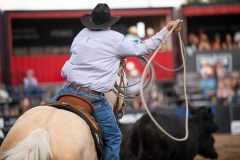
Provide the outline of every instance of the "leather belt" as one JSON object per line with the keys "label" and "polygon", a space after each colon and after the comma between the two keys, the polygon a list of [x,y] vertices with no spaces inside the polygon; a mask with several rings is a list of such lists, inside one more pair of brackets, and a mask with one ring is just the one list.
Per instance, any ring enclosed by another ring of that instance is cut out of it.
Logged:
{"label": "leather belt", "polygon": [[70,83],[69,86],[70,87],[78,91],[84,91],[92,94],[99,95],[103,95],[103,93],[102,92],[98,92],[93,90],[91,90],[86,87],[82,87],[75,83],[72,83],[68,82]]}

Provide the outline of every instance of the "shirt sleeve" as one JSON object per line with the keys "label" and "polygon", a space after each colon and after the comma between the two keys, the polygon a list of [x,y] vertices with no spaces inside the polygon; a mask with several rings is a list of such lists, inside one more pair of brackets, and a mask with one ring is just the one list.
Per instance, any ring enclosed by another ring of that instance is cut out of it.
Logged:
{"label": "shirt sleeve", "polygon": [[61,76],[64,77],[62,78],[66,80],[67,78],[67,73],[66,75],[67,72],[66,71],[68,67],[67,66],[68,61],[67,60],[62,68],[61,72]]}
{"label": "shirt sleeve", "polygon": [[154,52],[157,48],[161,42],[168,40],[166,39],[169,32],[167,28],[165,26],[161,31],[157,33],[153,36],[148,39],[141,41],[143,40],[134,40],[134,41],[124,38],[118,43],[117,48],[117,54],[122,57],[132,56],[136,56],[145,55],[145,54]]}

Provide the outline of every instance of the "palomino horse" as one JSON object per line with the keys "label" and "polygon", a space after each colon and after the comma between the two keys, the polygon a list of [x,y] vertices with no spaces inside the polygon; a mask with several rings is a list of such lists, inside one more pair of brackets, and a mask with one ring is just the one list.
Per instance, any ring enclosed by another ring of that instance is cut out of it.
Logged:
{"label": "palomino horse", "polygon": [[[90,129],[87,123],[81,118],[77,115],[71,112],[64,110],[55,108],[48,106],[38,106],[31,109],[25,113],[19,118],[11,129],[8,134],[4,140],[0,149],[0,159],[11,160],[79,160],[96,160],[98,159],[95,145]],[[123,104],[123,99],[117,101],[117,96],[112,92],[110,92],[106,95],[112,106],[118,107]],[[120,82],[120,78],[118,78],[117,82]],[[118,102],[118,106],[114,104]],[[126,78],[123,79],[126,81]],[[122,85],[125,83],[121,83]]]}

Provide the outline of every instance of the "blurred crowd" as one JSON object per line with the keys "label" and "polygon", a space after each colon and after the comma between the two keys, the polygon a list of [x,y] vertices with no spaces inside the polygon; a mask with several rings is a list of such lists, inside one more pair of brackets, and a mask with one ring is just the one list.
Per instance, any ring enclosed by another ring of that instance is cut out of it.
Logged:
{"label": "blurred crowd", "polygon": [[3,84],[0,85],[0,116],[7,116],[13,117],[21,115],[33,106],[40,105],[46,103],[47,99],[44,99],[46,93],[42,90],[38,83],[37,77],[36,77],[33,69],[28,69],[22,81],[22,83],[18,86],[14,86],[10,87]]}
{"label": "blurred crowd", "polygon": [[225,34],[227,35],[222,35],[219,33],[215,33],[213,37],[210,38],[204,31],[202,31],[198,34],[193,33],[189,33],[188,37],[188,41],[187,50],[188,54],[191,55],[196,51],[212,50],[231,49],[240,49],[240,31],[235,33],[232,35],[229,33]]}
{"label": "blurred crowd", "polygon": [[135,41],[133,40],[143,40],[149,38],[155,34],[155,30],[151,27],[148,27],[145,31],[145,35],[144,37],[140,37],[138,33],[138,29],[137,26],[133,25],[134,26],[130,26],[128,29],[128,32],[125,36],[127,39]]}
{"label": "blurred crowd", "polygon": [[215,64],[211,64],[210,62],[206,61],[203,66],[201,70],[201,74],[200,87],[203,95],[205,99],[215,102],[219,105],[228,106],[232,106],[239,105],[240,103],[240,72],[236,71],[228,72],[224,66],[220,61]]}
{"label": "blurred crowd", "polygon": [[[199,83],[202,96],[208,101],[226,106],[240,105],[240,72],[236,71],[228,72],[227,70],[221,62],[213,63],[205,61],[201,69]],[[30,69],[26,73],[21,85],[17,87],[8,88],[2,84],[0,86],[0,116],[13,116],[20,115],[32,107],[43,104],[49,101],[52,95],[56,92],[57,88],[47,89],[45,91],[39,86],[37,78],[34,73],[34,70]],[[198,37],[195,33],[189,33],[189,43],[187,49],[188,53],[194,52],[198,50],[207,50],[230,49],[240,49],[240,32],[236,32],[233,36],[229,34],[225,35],[224,39],[221,38],[220,34],[216,33],[213,39],[209,39],[208,35],[201,31]],[[128,110],[144,110],[139,94],[141,75],[139,70],[135,67],[134,63],[129,62],[127,66],[128,85],[130,86],[127,90],[128,94],[132,94],[135,98],[127,100]],[[154,85],[152,89],[145,94],[145,100],[149,109],[154,109],[166,105],[165,102],[168,97],[165,92],[159,85]],[[128,32],[125,36],[129,39],[134,41],[137,40],[142,40],[150,37],[156,33],[152,27],[146,28],[144,37],[138,36],[137,26],[129,26]],[[176,91],[171,89],[173,93]]]}
{"label": "blurred crowd", "polygon": [[[221,62],[213,64],[207,60],[203,65],[201,69],[199,83],[200,91],[204,99],[217,105],[226,106],[233,106],[240,105],[240,72],[236,71],[228,72]],[[34,74],[32,70],[29,70],[23,80],[23,86],[20,91],[19,86],[16,90],[15,86],[11,89],[9,89],[1,83],[0,88],[0,116],[18,116],[25,112],[32,107],[43,104],[49,101],[54,93],[57,91],[57,87],[53,88],[47,87],[44,92],[38,84],[36,77],[32,77]],[[139,96],[141,75],[139,70],[135,66],[133,62],[128,62],[127,66],[128,86],[127,93],[139,98],[134,98],[127,100],[127,111],[141,111],[145,110],[143,105]],[[144,96],[147,105],[150,110],[162,107],[169,107],[170,105],[164,102],[169,100],[170,96],[166,96],[168,92],[161,86],[165,86],[166,89],[171,90],[172,94],[177,92],[172,88],[174,87],[170,87],[165,84],[161,85],[157,82],[150,90],[146,92]],[[178,99],[180,95],[175,95]],[[175,106],[178,107],[177,104],[176,102]],[[31,79],[28,79],[30,75]]]}
{"label": "blurred crowd", "polygon": [[[141,84],[140,86],[141,76],[140,71],[138,70],[133,62],[129,61],[127,64],[126,68],[128,80],[127,84],[128,82],[127,94],[131,96],[132,97],[129,101],[128,99],[127,102],[128,110],[133,110],[140,111],[145,110],[145,109],[140,98],[140,90]],[[161,95],[159,91],[159,89],[157,85],[154,85],[151,89],[151,90],[146,92],[144,96],[146,103],[150,110],[151,109],[155,109],[161,106]],[[145,90],[144,91],[145,93]]]}

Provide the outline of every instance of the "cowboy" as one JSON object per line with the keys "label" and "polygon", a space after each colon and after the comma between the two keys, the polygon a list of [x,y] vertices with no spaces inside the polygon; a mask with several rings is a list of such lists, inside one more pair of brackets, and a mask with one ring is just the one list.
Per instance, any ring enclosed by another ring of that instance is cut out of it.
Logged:
{"label": "cowboy", "polygon": [[[62,69],[62,75],[66,80],[64,87],[57,92],[53,100],[56,100],[58,96],[67,93],[78,95],[92,102],[93,106],[93,115],[101,128],[104,141],[104,147],[103,160],[119,160],[119,153],[122,136],[117,124],[116,120],[111,107],[104,95],[104,93],[108,92],[113,89],[114,83],[116,79],[119,67],[120,61],[123,57],[145,55],[154,51],[162,41],[166,40],[166,36],[173,26],[174,21],[172,21],[158,33],[150,38],[143,41],[132,41],[127,39],[121,34],[110,29],[112,25],[116,23],[121,18],[118,16],[111,16],[109,5],[102,3],[96,5],[91,14],[86,14],[81,17],[81,22],[86,28],[82,29],[74,39],[70,48],[71,55],[70,59],[66,61]],[[176,31],[180,31],[180,25],[176,30]]]}

